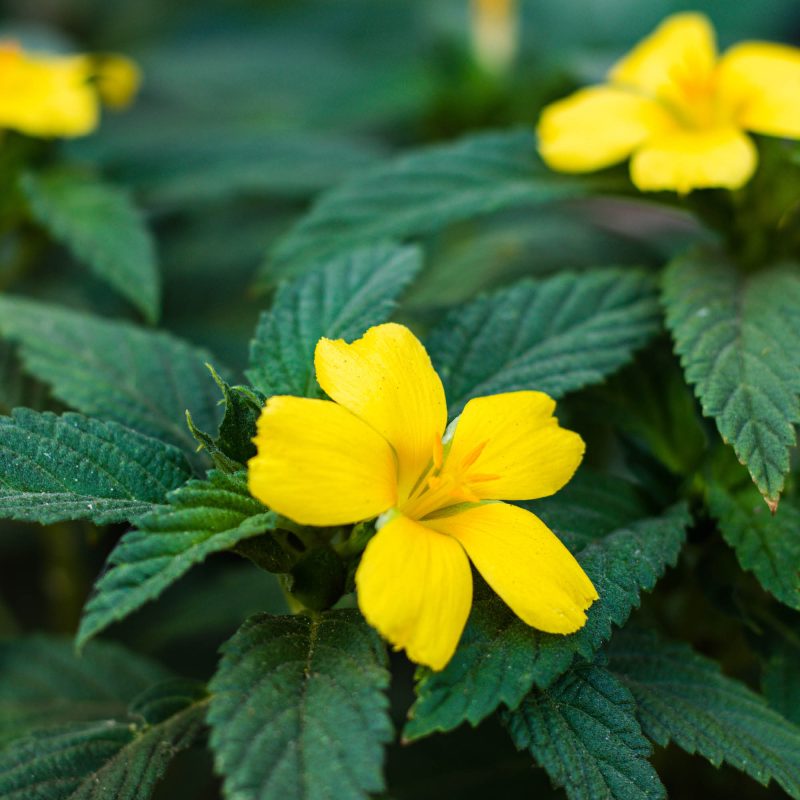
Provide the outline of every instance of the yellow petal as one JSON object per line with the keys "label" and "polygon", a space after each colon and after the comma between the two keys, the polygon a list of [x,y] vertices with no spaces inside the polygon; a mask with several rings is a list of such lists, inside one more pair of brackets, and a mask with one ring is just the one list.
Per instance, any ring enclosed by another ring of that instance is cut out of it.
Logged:
{"label": "yellow petal", "polygon": [[461,545],[453,539],[432,530],[398,513],[369,542],[356,574],[359,607],[367,621],[398,649],[405,649],[410,660],[437,670],[444,668],[453,655],[468,617],[472,598],[472,577],[468,560]]}
{"label": "yellow petal", "polygon": [[598,596],[593,584],[578,563],[556,536],[533,514],[518,507],[501,503],[486,503],[453,515],[426,521],[426,525],[454,537],[461,543],[477,569],[492,588],[525,623],[546,632],[566,634],[579,630],[586,622],[585,611]]}
{"label": "yellow petal", "polygon": [[14,129],[30,135],[44,137],[73,137],[87,134],[96,127],[99,115],[97,96],[89,81],[91,74],[90,58],[83,56],[30,56],[11,46],[0,48],[0,127]]}
{"label": "yellow petal", "polygon": [[714,30],[706,16],[698,13],[680,13],[669,17],[649,36],[642,41],[610,70],[609,77],[614,84],[636,88],[652,96],[671,96],[674,92],[674,86],[686,80],[695,83],[712,74],[716,64],[716,47]]}
{"label": "yellow petal", "polygon": [[636,147],[668,126],[670,121],[663,108],[655,101],[615,87],[589,87],[545,108],[538,127],[539,149],[543,159],[553,169],[564,172],[584,172],[604,168],[626,159]]}
{"label": "yellow petal", "polygon": [[259,419],[255,441],[258,454],[248,462],[248,485],[252,495],[277,512],[301,524],[322,526],[351,523],[379,515],[396,503],[396,469],[394,456],[387,442],[366,424],[341,407],[329,401],[277,396],[268,401]]}
{"label": "yellow petal", "polygon": [[141,72],[135,62],[124,56],[110,54],[104,56],[96,57],[95,78],[96,86],[102,100],[106,105],[114,109],[123,109],[131,103],[138,90],[141,83]]}
{"label": "yellow petal", "polygon": [[447,413],[443,387],[423,346],[408,328],[393,322],[370,328],[362,338],[348,344],[342,340],[321,339],[316,347],[315,360],[317,379],[327,395],[366,422],[387,439],[394,449],[398,460],[399,497],[406,496],[431,460],[435,445],[441,439],[446,423]]}
{"label": "yellow petal", "polygon": [[[469,401],[457,423],[445,466],[444,472],[459,475],[476,498],[518,500],[533,499],[552,495],[568,482],[581,462],[585,448],[584,442],[578,434],[560,427],[554,415],[555,401],[543,392],[521,391],[477,398]],[[478,477],[475,482],[470,480],[471,475]]]}
{"label": "yellow petal", "polygon": [[734,128],[691,131],[676,128],[672,133],[647,143],[633,157],[631,163],[631,177],[635,186],[644,191],[673,190],[683,194],[695,189],[718,187],[733,189],[740,187],[747,182],[754,172],[757,162],[757,152],[750,138],[739,130]]}
{"label": "yellow petal", "polygon": [[720,61],[719,70],[720,90],[735,110],[737,122],[746,128],[762,134],[800,139],[800,49],[782,45],[756,42],[745,42],[728,50]]}

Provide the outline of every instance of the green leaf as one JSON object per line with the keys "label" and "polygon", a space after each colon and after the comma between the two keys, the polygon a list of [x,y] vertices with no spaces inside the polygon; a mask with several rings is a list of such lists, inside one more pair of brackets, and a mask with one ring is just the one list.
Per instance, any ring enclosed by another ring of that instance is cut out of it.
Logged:
{"label": "green leaf", "polygon": [[771,707],[781,714],[794,724],[800,726],[800,658],[797,647],[782,643],[772,654],[767,663],[762,676],[762,686],[763,692]]}
{"label": "green leaf", "polygon": [[659,342],[657,347],[648,347],[630,365],[582,399],[588,415],[604,418],[613,429],[624,431],[641,448],[655,456],[666,468],[684,480],[696,472],[708,449],[708,437],[692,389],[686,385],[680,365],[674,354]]}
{"label": "green leaf", "polygon": [[337,184],[354,172],[379,162],[380,150],[373,141],[295,130],[240,130],[227,119],[214,124],[208,122],[189,130],[194,121],[187,120],[185,108],[172,116],[180,120],[169,130],[157,130],[157,119],[150,119],[151,124],[140,126],[140,138],[129,142],[130,147],[118,146],[117,157],[126,158],[124,169],[115,169],[115,174],[136,186],[151,203],[185,210],[188,206],[222,200],[229,201],[237,195],[260,195],[302,198]]}
{"label": "green leaf", "polygon": [[542,519],[551,529],[555,531],[571,552],[575,553],[606,535],[652,515],[653,509],[637,485],[614,475],[594,471],[582,466],[567,485],[553,496],[539,500],[519,503]]}
{"label": "green leaf", "polygon": [[64,726],[43,729],[13,743],[0,753],[0,796],[16,800],[147,800],[173,756],[193,743],[202,728],[206,703],[195,684],[184,681],[170,681],[149,691],[141,703],[132,706],[129,716],[118,719],[105,719],[92,722],[77,722]]}
{"label": "green leaf", "polygon": [[12,409],[23,406],[39,410],[47,406],[48,392],[44,385],[24,373],[16,351],[16,345],[0,340],[0,413],[10,413]]}
{"label": "green leaf", "polygon": [[[427,245],[425,269],[410,291],[405,303],[407,307],[434,312],[443,308],[472,300],[480,294],[511,283],[524,277],[539,277],[569,270],[595,269],[600,264],[641,266],[662,258],[649,249],[654,243],[651,238],[636,241],[627,235],[597,226],[594,206],[572,204],[567,214],[559,205],[536,209],[535,215],[528,209],[506,210],[443,232]],[[625,214],[637,214],[636,207],[630,204],[625,207]]]}
{"label": "green leaf", "polygon": [[112,422],[104,422],[70,413],[62,416],[19,408],[9,417],[0,417],[0,517],[45,523],[86,518],[98,524],[131,520],[151,510],[154,505],[163,502],[167,493],[186,482],[190,476],[189,467],[182,453],[171,446]]}
{"label": "green leaf", "polygon": [[665,746],[671,741],[690,753],[699,753],[717,767],[724,761],[748,774],[765,786],[773,778],[793,797],[800,797],[800,730],[769,708],[764,700],[742,684],[721,674],[716,663],[696,653],[686,644],[661,641],[651,632],[627,630],[613,638],[609,651],[609,666],[631,690],[637,702],[637,715],[646,735],[657,744]]}
{"label": "green leaf", "polygon": [[278,517],[249,494],[244,473],[232,475],[211,471],[207,481],[194,480],[168,495],[169,506],[160,508],[138,520],[138,529],[124,535],[109,557],[109,569],[96,584],[94,593],[85,606],[77,637],[79,647],[114,621],[121,619],[155,598],[190,569],[213,553],[230,549],[240,541],[274,529]]}
{"label": "green leaf", "polygon": [[659,330],[660,318],[654,283],[648,276],[635,270],[605,269],[582,274],[563,274],[542,281],[524,281],[478,300],[449,314],[432,334],[428,342],[428,350],[445,386],[452,414],[458,413],[471,397],[527,389],[541,390],[555,397],[602,380],[631,358],[635,350],[645,344]]}
{"label": "green leaf", "polygon": [[596,665],[585,665],[569,671],[548,690],[534,692],[525,699],[517,710],[504,714],[504,721],[518,750],[527,749],[548,773],[554,785],[564,788],[569,800],[594,800],[601,797],[610,800],[658,800],[666,797],[666,791],[648,760],[651,748],[636,719],[634,699],[628,689],[606,670]]}
{"label": "green leaf", "polygon": [[505,133],[482,134],[408,154],[358,174],[322,196],[304,218],[278,242],[272,253],[274,267],[285,274],[345,249],[386,239],[404,239],[434,232],[448,225],[509,207],[543,204],[586,194],[586,183],[573,179],[566,179],[542,168],[533,135],[525,130]]}
{"label": "green leaf", "polygon": [[732,445],[739,460],[745,465],[768,504],[776,506],[789,466],[789,450],[796,442],[795,424],[800,420],[800,351],[794,344],[800,337],[800,275],[796,267],[773,267],[744,276],[721,255],[698,249],[670,264],[663,278],[663,299],[670,328],[689,383],[693,384],[705,415],[713,417],[724,440]]}
{"label": "green leaf", "polygon": [[417,248],[396,246],[384,243],[358,249],[336,257],[306,274],[280,287],[270,310],[262,314],[250,350],[250,368],[247,375],[254,387],[266,395],[287,394],[299,396],[320,396],[314,373],[313,359],[315,346],[321,337],[352,339],[361,336],[366,329],[387,319],[395,306],[397,299],[421,268],[421,254]]}
{"label": "green leaf", "polygon": [[392,739],[392,727],[388,712],[388,700],[384,692],[389,683],[385,652],[378,637],[355,610],[337,610],[314,616],[274,617],[260,615],[250,618],[223,648],[223,659],[209,687],[212,697],[208,717],[217,770],[224,776],[226,796],[239,800],[306,799],[366,800],[368,793],[383,790],[383,746]]}
{"label": "green leaf", "polygon": [[71,640],[53,637],[34,636],[0,643],[0,746],[45,725],[58,725],[62,723],[106,719],[123,715],[130,702],[145,689],[170,677],[169,673],[156,664],[115,644],[104,642],[90,643],[80,658],[76,656]]}
{"label": "green leaf", "polygon": [[[624,624],[643,590],[651,590],[667,566],[676,562],[689,520],[686,505],[675,506],[659,517],[615,520],[614,483],[609,483],[604,492],[596,494],[597,505],[609,507],[607,522],[590,512],[581,518],[579,512],[559,509],[557,499],[569,492],[562,492],[548,504],[528,505],[558,531],[559,520],[574,526],[571,537],[563,537],[567,543],[576,544],[576,556],[601,596],[590,608],[586,625],[573,635],[563,636],[540,632],[521,622],[491,590],[478,588],[469,621],[453,659],[442,672],[422,670],[416,688],[417,697],[402,735],[409,741],[437,731],[449,731],[466,721],[475,726],[502,704],[513,710],[534,685],[544,689],[568,669],[577,654],[588,660],[611,635],[613,626]],[[630,512],[637,513],[636,504],[630,502]],[[575,506],[581,495],[567,502]]]}
{"label": "green leaf", "polygon": [[208,366],[212,376],[222,393],[225,412],[215,437],[198,429],[187,410],[187,424],[194,437],[212,458],[217,468],[225,472],[236,472],[242,469],[257,451],[253,441],[256,431],[256,424],[263,407],[264,399],[247,387],[239,386],[232,387],[223,380],[209,364]]}
{"label": "green leaf", "polygon": [[83,263],[130,301],[153,323],[158,317],[160,302],[160,279],[156,263],[154,243],[141,215],[125,191],[96,178],[60,169],[40,173],[26,172],[19,181],[33,216],[58,241],[68,247],[79,262]]}
{"label": "green leaf", "polygon": [[108,320],[46,304],[7,295],[0,297],[0,334],[19,343],[21,356],[27,370],[42,381],[51,384],[54,395],[82,413],[117,422],[180,447],[196,460],[196,444],[185,424],[185,412],[189,408],[198,426],[209,431],[216,428],[218,417],[218,392],[204,364],[210,360],[209,354],[165,333],[146,330],[127,323]]}
{"label": "green leaf", "polygon": [[784,499],[776,513],[772,515],[754,487],[730,492],[715,483],[709,487],[708,499],[711,512],[718,520],[721,533],[725,539],[734,549],[742,568],[753,572],[763,587],[779,600],[795,609],[800,609],[800,510],[793,501]]}

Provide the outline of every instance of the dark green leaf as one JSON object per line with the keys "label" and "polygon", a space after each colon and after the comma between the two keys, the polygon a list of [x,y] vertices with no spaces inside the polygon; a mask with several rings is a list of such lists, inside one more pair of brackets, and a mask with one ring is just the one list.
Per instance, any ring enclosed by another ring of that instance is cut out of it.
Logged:
{"label": "dark green leaf", "polygon": [[684,479],[696,471],[708,448],[708,439],[695,397],[686,383],[676,357],[659,342],[659,346],[646,348],[629,366],[584,398],[587,416],[604,418],[613,428],[624,432],[674,474]]}
{"label": "dark green leaf", "polygon": [[12,409],[22,406],[39,410],[45,408],[48,398],[48,393],[46,387],[38,381],[25,374],[17,354],[17,348],[9,342],[0,341],[0,413],[10,413]]}
{"label": "dark green leaf", "polygon": [[547,772],[555,785],[564,788],[569,800],[658,800],[666,797],[666,792],[648,759],[651,748],[636,719],[634,697],[608,670],[595,665],[587,665],[572,669],[547,690],[532,692],[514,712],[506,712],[504,720],[518,749],[527,749]]}
{"label": "dark green leaf", "polygon": [[747,467],[754,481],[769,504],[776,505],[789,467],[789,450],[796,442],[795,424],[800,420],[800,351],[794,344],[800,337],[800,274],[796,267],[773,267],[744,276],[736,267],[714,252],[698,250],[673,262],[665,271],[663,298],[669,325],[689,383],[694,385],[705,415],[713,417],[724,440],[732,445],[739,460]]}
{"label": "dark green leaf", "polygon": [[37,636],[0,643],[0,746],[37,728],[71,722],[108,719],[121,716],[133,699],[147,688],[168,678],[169,674],[158,665],[115,644],[100,642],[88,644],[81,657],[76,657],[72,640],[51,637]]}
{"label": "dark green leaf", "polygon": [[716,663],[696,653],[686,644],[662,641],[650,632],[627,630],[613,638],[610,648],[610,667],[630,689],[637,701],[637,715],[646,735],[657,744],[664,746],[671,741],[690,753],[699,753],[717,767],[724,761],[745,772],[764,785],[774,778],[792,797],[800,797],[800,730],[768,707],[764,700],[742,684],[721,674]]}
{"label": "dark green leaf", "polygon": [[796,725],[800,726],[800,652],[796,645],[782,644],[771,656],[765,667],[762,679],[762,686],[764,694],[770,706]]}
{"label": "dark green leaf", "polygon": [[[278,577],[254,566],[244,560],[209,565],[209,569],[196,570],[161,595],[158,602],[127,618],[118,630],[121,637],[139,652],[150,654],[170,654],[197,650],[200,642],[209,654],[216,649],[215,644],[229,637],[248,616],[265,611],[275,614],[288,613],[286,596]],[[203,598],[203,614],[197,614],[198,597]]]}
{"label": "dark green leaf", "polygon": [[250,366],[248,377],[255,387],[266,395],[287,394],[301,396],[317,396],[321,393],[314,377],[313,359],[315,346],[321,337],[352,339],[361,336],[366,329],[387,319],[394,308],[398,297],[421,268],[421,254],[417,248],[380,244],[358,249],[333,259],[278,289],[272,309],[262,314],[250,351]]}
{"label": "dark green leaf", "polygon": [[370,140],[299,131],[238,130],[226,120],[216,125],[206,122],[201,129],[190,130],[190,122],[182,109],[173,125],[166,129],[156,127],[160,122],[153,118],[150,125],[140,125],[140,140],[122,141],[117,154],[126,157],[125,169],[115,171],[146,194],[150,202],[183,209],[191,205],[229,199],[238,194],[295,197],[305,197],[337,184],[354,172],[375,164],[379,159],[379,148]]}
{"label": "dark green leaf", "polygon": [[13,743],[0,753],[0,795],[9,800],[145,800],[151,796],[154,786],[175,754],[193,743],[202,728],[206,702],[184,682],[170,681],[148,692],[147,705],[132,709],[129,717],[88,722],[76,722],[65,726],[43,729]]}
{"label": "dark green leaf", "polygon": [[518,503],[540,517],[561,539],[574,554],[583,548],[610,533],[651,515],[653,510],[637,485],[613,475],[594,471],[586,467],[582,467],[564,488],[552,496],[541,500]]}
{"label": "dark green leaf", "polygon": [[542,168],[537,156],[535,139],[529,131],[483,134],[409,154],[359,174],[322,196],[308,215],[277,244],[272,255],[275,267],[285,273],[294,271],[339,251],[385,239],[403,239],[437,231],[452,223],[482,215],[507,207],[542,204],[586,194],[586,184],[574,179],[566,179]]}
{"label": "dark green leaf", "polygon": [[429,338],[428,349],[445,386],[452,414],[457,414],[471,397],[525,389],[536,389],[558,398],[568,392],[600,381],[630,359],[636,349],[646,343],[659,329],[659,312],[654,283],[647,275],[634,270],[606,269],[584,274],[564,274],[541,281],[524,281],[478,300],[449,314]]}
{"label": "dark green leaf", "polygon": [[719,522],[719,527],[725,539],[735,550],[741,566],[755,574],[762,586],[782,602],[796,609],[800,609],[800,511],[793,501],[783,500],[775,515],[771,514],[754,487],[731,492],[717,485],[711,485],[708,496],[710,509]]}
{"label": "dark green leaf", "polygon": [[112,422],[104,422],[70,413],[60,417],[48,412],[40,414],[20,407],[9,417],[0,417],[0,517],[49,523],[61,520],[87,518],[99,524],[135,519],[164,501],[166,494],[187,481],[191,473],[183,454],[171,446]]}
{"label": "dark green leaf", "polygon": [[[545,689],[571,665],[576,653],[587,659],[611,636],[613,625],[622,625],[639,602],[640,591],[652,589],[667,566],[676,562],[689,519],[685,505],[675,506],[660,517],[632,519],[623,509],[614,510],[613,484],[609,483],[605,492],[598,491],[595,502],[608,509],[607,517],[558,507],[557,497],[547,504],[528,504],[557,529],[561,521],[574,526],[571,536],[564,539],[578,545],[577,558],[593,582],[601,598],[590,607],[587,624],[574,635],[563,636],[539,632],[519,620],[498,597],[488,590],[477,593],[470,618],[454,657],[442,672],[422,671],[416,688],[417,698],[404,731],[405,739],[415,739],[437,731],[449,731],[466,721],[475,726],[502,704],[514,709],[534,684]],[[630,513],[636,513],[636,503],[630,502]]]}
{"label": "dark green leaf", "polygon": [[46,228],[53,237],[71,250],[79,262],[84,263],[140,309],[150,322],[158,319],[160,302],[160,280],[157,268],[154,243],[141,215],[123,190],[92,177],[64,170],[52,170],[41,173],[28,172],[21,178],[21,186],[35,219]]}
{"label": "dark green leaf", "polygon": [[259,615],[250,619],[224,647],[220,668],[210,684],[212,698],[208,717],[217,769],[224,776],[226,795],[241,800],[317,800],[324,797],[339,800],[366,800],[368,793],[383,790],[383,746],[393,737],[385,693],[389,680],[382,643],[355,610],[339,610],[317,616],[274,617]]}
{"label": "dark green leaf", "polygon": [[229,549],[245,538],[257,536],[276,527],[277,516],[249,494],[244,474],[229,475],[212,471],[207,481],[192,481],[168,495],[169,506],[160,508],[138,520],[138,529],[125,534],[109,558],[110,569],[96,583],[95,592],[86,605],[77,638],[80,646],[114,621],[119,620],[158,596],[192,567],[213,553]]}
{"label": "dark green leaf", "polygon": [[150,331],[127,323],[109,320],[21,298],[0,295],[0,334],[19,343],[21,356],[27,370],[41,380],[51,384],[54,395],[80,412],[117,422],[175,445],[194,455],[196,445],[185,424],[185,411],[189,408],[197,425],[205,430],[215,430],[218,417],[218,392],[205,367],[210,355],[166,333]]}
{"label": "dark green leaf", "polygon": [[263,398],[247,387],[238,386],[230,387],[209,364],[210,372],[222,393],[225,411],[216,436],[200,431],[195,425],[190,413],[187,411],[187,422],[193,436],[208,452],[218,469],[227,472],[235,472],[241,470],[256,452],[253,440],[256,432],[256,424],[263,406]]}
{"label": "dark green leaf", "polygon": [[[613,232],[596,224],[595,207],[590,204],[579,208],[577,204],[570,207],[568,215],[558,205],[537,209],[534,215],[528,208],[500,212],[444,232],[427,247],[425,269],[409,291],[405,305],[432,311],[474,299],[477,295],[526,277],[541,277],[568,270],[595,269],[600,264],[641,266],[661,257],[653,254],[653,239],[635,240],[621,232]],[[635,216],[639,210],[632,203],[619,212],[627,217]],[[652,212],[652,204],[648,204],[648,213]]]}

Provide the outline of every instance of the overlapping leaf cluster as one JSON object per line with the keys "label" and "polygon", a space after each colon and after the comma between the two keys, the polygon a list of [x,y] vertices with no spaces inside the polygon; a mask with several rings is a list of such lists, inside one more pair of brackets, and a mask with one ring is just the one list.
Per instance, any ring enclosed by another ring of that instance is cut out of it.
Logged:
{"label": "overlapping leaf cluster", "polygon": [[[270,395],[322,396],[313,369],[313,349],[320,336],[350,340],[392,315],[427,267],[433,236],[504,211],[534,214],[603,187],[553,175],[539,165],[531,135],[513,131],[472,137],[371,165],[372,157],[352,157],[364,169],[323,194],[270,251],[265,276],[287,276],[257,324],[242,385],[211,354],[171,334],[18,296],[0,297],[2,404],[15,410],[0,420],[0,515],[23,521],[127,523],[86,605],[77,638],[81,659],[64,642],[35,639],[0,646],[0,795],[23,798],[147,798],[173,755],[206,737],[227,796],[241,800],[288,798],[360,800],[385,790],[384,751],[394,735],[387,691],[391,678],[385,645],[352,606],[352,574],[369,528],[319,532],[284,519],[248,494],[245,470],[259,408]],[[451,420],[474,396],[534,388],[561,399],[578,427],[604,424],[602,384],[644,351],[663,349],[665,321],[690,384],[721,435],[719,448],[695,418],[703,464],[696,475],[676,475],[670,413],[695,413],[692,399],[679,383],[680,412],[665,400],[665,419],[648,418],[612,448],[554,498],[526,504],[564,540],[601,595],[583,629],[567,637],[540,633],[526,626],[482,584],[456,655],[442,672],[419,671],[401,738],[408,743],[498,715],[516,748],[527,752],[571,798],[662,798],[666,791],[649,760],[654,746],[671,742],[718,765],[725,762],[800,799],[800,735],[791,649],[775,655],[765,673],[765,699],[684,644],[632,629],[628,619],[679,557],[688,539],[719,529],[742,563],[781,604],[800,609],[800,550],[796,499],[777,500],[789,484],[800,397],[800,283],[796,263],[745,274],[724,252],[696,250],[669,265],[661,279],[644,269],[608,266],[523,279],[435,315],[425,341],[448,394]],[[279,576],[294,614],[251,616],[224,646],[217,670],[205,687],[181,681],[123,648],[90,640],[152,602],[201,562],[222,552],[234,553]],[[152,320],[158,317],[159,292],[151,244],[126,197],[83,174],[26,172],[19,184],[35,219]],[[153,173],[150,187],[166,204],[181,196],[186,174],[161,183]],[[725,469],[724,439],[754,479],[743,484],[741,471]],[[25,408],[36,386],[44,405],[64,404],[56,413]],[[611,389],[627,386],[622,372]]]}

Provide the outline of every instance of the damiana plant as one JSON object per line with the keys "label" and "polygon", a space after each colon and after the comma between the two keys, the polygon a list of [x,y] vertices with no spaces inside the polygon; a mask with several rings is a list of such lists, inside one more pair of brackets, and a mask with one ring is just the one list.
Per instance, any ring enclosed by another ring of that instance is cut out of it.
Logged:
{"label": "damiana plant", "polygon": [[[99,105],[123,105],[137,90],[140,69],[123,56],[45,55],[10,44],[0,52],[0,220],[4,258],[0,272],[0,554],[0,797],[36,800],[471,798],[566,797],[570,800],[765,797],[773,790],[800,799],[800,512],[795,451],[800,400],[800,50],[754,40],[736,15],[741,42],[718,54],[711,20],[698,11],[666,18],[591,88],[579,88],[591,59],[556,24],[563,2],[540,18],[532,60],[528,8],[511,2],[462,3],[462,27],[448,32],[428,4],[369,1],[343,15],[336,3],[230,12],[206,3],[163,19],[146,3],[126,3],[148,89],[124,116],[98,119]],[[120,41],[118,30],[98,11],[70,21],[93,41]],[[620,13],[617,59],[639,36]],[[471,130],[485,116],[494,130]]]}
{"label": "damiana plant", "polygon": [[369,542],[355,575],[359,605],[366,619],[414,661],[441,670],[454,654],[472,605],[472,579],[467,556],[510,608],[529,625],[553,633],[570,634],[586,623],[585,609],[597,598],[596,590],[567,549],[535,515],[498,499],[527,500],[551,495],[569,480],[583,456],[584,444],[578,435],[560,428],[552,413],[555,403],[543,393],[523,391],[472,399],[446,430],[447,409],[442,385],[423,347],[407,328],[389,323],[374,327],[353,344],[322,338],[315,348],[315,369],[319,385],[334,402],[278,396],[269,399],[258,421],[257,456],[249,461],[249,489],[263,503],[303,525],[352,524],[378,515],[376,535]]}

